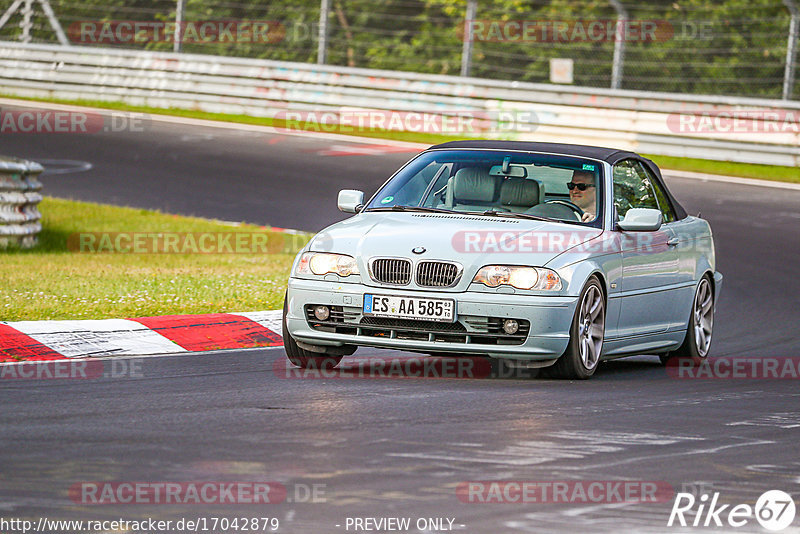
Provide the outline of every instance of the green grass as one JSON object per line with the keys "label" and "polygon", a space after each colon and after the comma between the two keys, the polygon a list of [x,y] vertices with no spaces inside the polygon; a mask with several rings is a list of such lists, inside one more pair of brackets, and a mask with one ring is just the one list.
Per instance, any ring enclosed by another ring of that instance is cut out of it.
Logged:
{"label": "green grass", "polygon": [[716,161],[699,159],[653,155],[644,155],[651,159],[662,169],[679,170],[748,178],[796,183],[800,183],[800,168],[796,167],[772,166],[766,165]]}
{"label": "green grass", "polygon": [[[44,223],[39,246],[29,250],[11,249],[0,252],[0,321],[121,318],[156,315],[248,311],[279,309],[282,305],[288,274],[294,255],[310,236],[285,234],[261,227],[170,215],[152,211],[49,198],[45,198],[40,205]],[[248,253],[205,254],[201,253],[143,253],[75,252],[68,244],[80,243],[73,234],[84,232],[135,232],[168,233],[175,232],[216,233],[255,232],[267,242],[266,253],[252,253],[252,247],[237,249]]]}
{"label": "green grass", "polygon": [[[645,155],[658,164],[661,168],[786,182],[800,183],[800,168],[729,162],[689,158],[649,155]],[[287,121],[263,117],[203,112],[203,111],[172,108],[167,109],[144,106],[135,106],[117,102],[82,100],[26,98],[13,95],[4,95],[9,98],[76,105],[157,115],[161,114],[200,119],[279,127],[284,127]],[[334,133],[350,134],[363,137],[431,144],[436,144],[465,138],[461,136],[428,133],[405,132],[375,129],[360,129],[356,132],[338,131]],[[301,125],[292,125],[293,128],[301,127],[309,131],[320,131],[320,126],[313,123],[305,123]]]}

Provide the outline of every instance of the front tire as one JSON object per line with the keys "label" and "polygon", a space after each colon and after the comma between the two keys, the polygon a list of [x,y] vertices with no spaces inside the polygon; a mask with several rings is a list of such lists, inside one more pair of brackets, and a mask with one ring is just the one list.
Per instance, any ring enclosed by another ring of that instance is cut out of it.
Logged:
{"label": "front tire", "polygon": [[710,349],[713,330],[715,299],[713,289],[709,275],[705,275],[698,284],[693,302],[685,339],[678,349],[670,353],[660,356],[662,363],[666,365],[671,360],[691,360],[694,365],[700,365],[707,357]]}
{"label": "front tire", "polygon": [[605,300],[601,285],[597,277],[592,275],[581,293],[570,330],[570,342],[565,352],[556,362],[551,369],[554,375],[559,378],[576,379],[588,379],[593,375],[599,363],[603,345],[605,326]]}
{"label": "front tire", "polygon": [[286,319],[288,311],[288,294],[285,300],[283,310],[282,327],[284,346],[286,355],[290,362],[296,366],[305,369],[333,369],[339,364],[343,356],[339,355],[330,355],[310,351],[300,348],[288,332]]}

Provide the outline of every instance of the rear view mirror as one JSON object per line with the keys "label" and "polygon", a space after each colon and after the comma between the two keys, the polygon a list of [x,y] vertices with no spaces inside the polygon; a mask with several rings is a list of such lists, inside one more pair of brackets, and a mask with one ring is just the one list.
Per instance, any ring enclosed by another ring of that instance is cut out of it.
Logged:
{"label": "rear view mirror", "polygon": [[662,226],[662,214],[660,210],[648,208],[630,208],[627,212],[623,220],[618,221],[617,226],[620,230],[627,231],[656,231]]}
{"label": "rear view mirror", "polygon": [[522,166],[509,165],[505,173],[503,170],[503,166],[499,165],[491,166],[489,173],[492,176],[499,176],[521,178],[527,178],[527,169]]}
{"label": "rear view mirror", "polygon": [[339,210],[345,213],[355,213],[363,206],[364,200],[364,192],[357,190],[341,190],[338,195],[337,205]]}

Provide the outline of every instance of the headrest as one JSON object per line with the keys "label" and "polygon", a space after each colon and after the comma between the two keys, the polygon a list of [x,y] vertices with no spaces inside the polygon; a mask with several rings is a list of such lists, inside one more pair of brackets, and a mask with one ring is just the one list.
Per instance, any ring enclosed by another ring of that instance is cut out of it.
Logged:
{"label": "headrest", "polygon": [[502,205],[509,206],[519,206],[530,207],[540,203],[540,186],[538,181],[530,179],[514,178],[509,178],[502,183],[500,194],[500,201]]}
{"label": "headrest", "polygon": [[482,202],[490,202],[494,199],[495,187],[495,178],[489,175],[488,169],[473,167],[459,169],[454,176],[453,191],[453,196],[456,201],[465,202],[473,201]]}

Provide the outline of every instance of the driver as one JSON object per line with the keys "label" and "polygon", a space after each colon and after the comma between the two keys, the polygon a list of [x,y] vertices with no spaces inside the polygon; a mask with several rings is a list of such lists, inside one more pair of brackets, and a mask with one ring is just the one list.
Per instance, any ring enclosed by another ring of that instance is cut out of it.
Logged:
{"label": "driver", "polygon": [[578,170],[574,170],[571,181],[566,184],[569,190],[570,199],[573,203],[582,209],[584,213],[581,218],[581,222],[587,222],[595,219],[596,205],[596,189],[594,173],[588,171]]}

